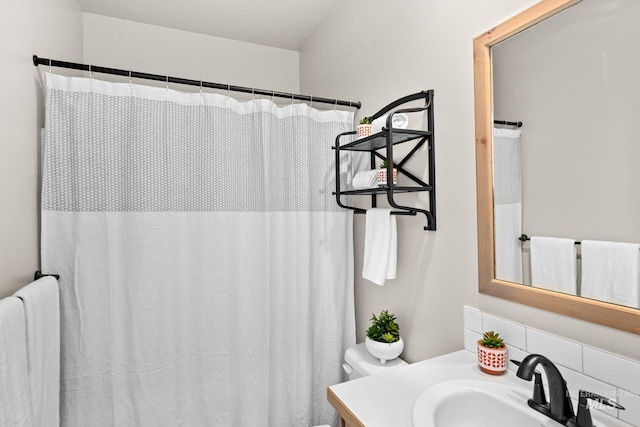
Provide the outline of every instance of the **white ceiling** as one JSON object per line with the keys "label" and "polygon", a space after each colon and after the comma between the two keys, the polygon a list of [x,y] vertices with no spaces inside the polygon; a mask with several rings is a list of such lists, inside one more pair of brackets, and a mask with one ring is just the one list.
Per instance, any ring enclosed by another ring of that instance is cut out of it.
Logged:
{"label": "white ceiling", "polygon": [[78,0],[84,12],[102,15],[160,26],[264,45],[298,51],[341,0]]}

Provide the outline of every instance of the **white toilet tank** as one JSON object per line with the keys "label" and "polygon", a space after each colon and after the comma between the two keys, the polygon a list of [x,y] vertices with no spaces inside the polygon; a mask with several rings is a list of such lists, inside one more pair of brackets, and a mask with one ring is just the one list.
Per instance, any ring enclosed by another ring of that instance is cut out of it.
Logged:
{"label": "white toilet tank", "polygon": [[366,348],[365,343],[361,343],[346,350],[344,357],[346,363],[343,364],[343,368],[348,375],[350,380],[352,380],[366,376],[387,371],[394,368],[407,365],[407,362],[399,358],[387,361],[384,365],[380,363],[379,359],[373,357]]}

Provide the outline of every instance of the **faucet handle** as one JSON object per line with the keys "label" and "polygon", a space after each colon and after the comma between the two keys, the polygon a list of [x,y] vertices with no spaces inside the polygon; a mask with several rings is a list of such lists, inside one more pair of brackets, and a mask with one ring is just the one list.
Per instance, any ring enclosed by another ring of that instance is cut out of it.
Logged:
{"label": "faucet handle", "polygon": [[[548,403],[546,399],[543,382],[542,381],[542,376],[540,372],[534,369],[534,378],[535,376],[533,395],[532,400],[536,403],[541,405],[545,405]],[[511,362],[520,367],[521,363],[519,360],[510,359]]]}
{"label": "faucet handle", "polygon": [[588,399],[590,399],[605,405],[618,409],[624,410],[625,408],[616,402],[605,397],[592,392],[580,390],[579,393],[579,400],[577,416],[577,425],[580,427],[593,427],[593,423],[588,405]]}

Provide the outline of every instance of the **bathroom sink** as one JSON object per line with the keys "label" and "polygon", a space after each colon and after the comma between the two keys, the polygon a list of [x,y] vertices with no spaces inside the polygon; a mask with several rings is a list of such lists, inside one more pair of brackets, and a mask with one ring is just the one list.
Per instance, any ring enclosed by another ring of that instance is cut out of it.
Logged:
{"label": "bathroom sink", "polygon": [[505,383],[470,379],[468,380],[454,380],[438,383],[428,388],[420,394],[414,403],[412,414],[412,422],[414,427],[493,427],[498,426],[539,427],[555,427],[561,425],[530,408],[527,403],[530,394],[530,390]]}

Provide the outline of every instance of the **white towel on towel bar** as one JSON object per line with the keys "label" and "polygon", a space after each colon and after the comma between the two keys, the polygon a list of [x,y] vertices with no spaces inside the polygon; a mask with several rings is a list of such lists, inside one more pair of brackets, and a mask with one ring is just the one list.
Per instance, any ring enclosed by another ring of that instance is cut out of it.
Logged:
{"label": "white towel on towel bar", "polygon": [[14,295],[23,301],[26,320],[27,352],[28,370],[31,393],[33,422],[36,427],[59,427],[60,344],[60,319],[58,282],[52,277],[46,276],[20,289]]}
{"label": "white towel on towel bar", "polygon": [[397,228],[396,217],[391,214],[391,209],[372,208],[367,210],[366,215],[364,257],[362,277],[379,285],[384,285],[386,279],[395,279],[397,267]]}
{"label": "white towel on towel bar", "polygon": [[21,300],[15,297],[8,297],[0,300],[0,426],[34,426],[32,419],[30,387],[28,378],[27,345],[24,308]]}
{"label": "white towel on towel bar", "polygon": [[577,289],[577,258],[575,240],[565,238],[543,237],[533,236],[530,240],[531,266],[532,286],[551,290],[573,295],[576,295]]}
{"label": "white towel on towel bar", "polygon": [[631,307],[640,308],[640,244],[597,241],[583,241],[581,245],[582,267],[582,273],[581,296]]}

